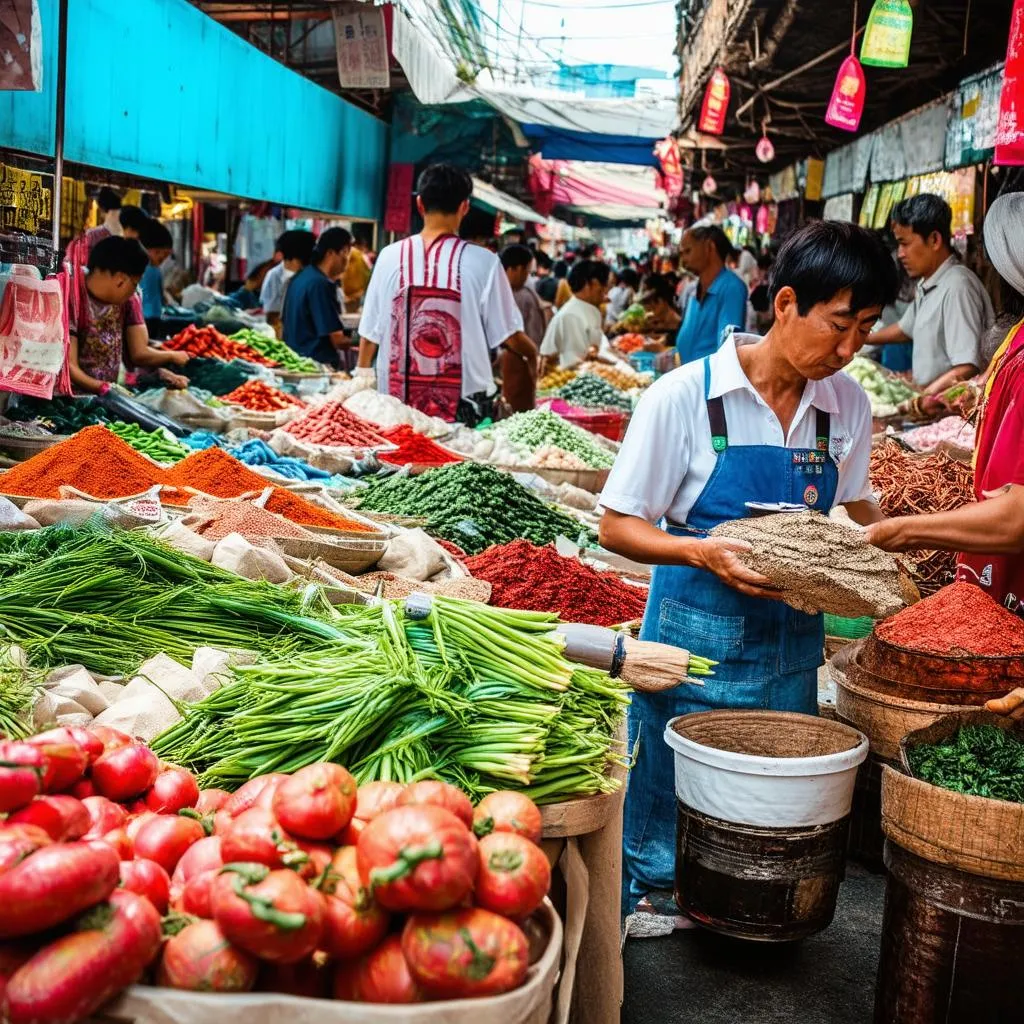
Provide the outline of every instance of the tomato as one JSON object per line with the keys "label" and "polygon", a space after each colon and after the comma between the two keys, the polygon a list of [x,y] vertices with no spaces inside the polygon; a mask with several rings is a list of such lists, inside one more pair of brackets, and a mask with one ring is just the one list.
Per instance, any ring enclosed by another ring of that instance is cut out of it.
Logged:
{"label": "tomato", "polygon": [[75,742],[37,742],[35,738],[27,741],[44,755],[46,767],[42,787],[44,793],[59,793],[70,788],[82,779],[89,764],[89,758],[87,752]]}
{"label": "tomato", "polygon": [[6,989],[4,1004],[5,1020],[13,1024],[74,1021],[90,1018],[95,1010],[127,986],[138,980],[159,950],[161,942],[161,918],[149,901],[132,892],[118,891],[110,894],[108,901],[92,908],[77,921],[73,932],[45,946],[11,976]]}
{"label": "tomato", "polygon": [[256,987],[258,991],[280,993],[308,998],[329,999],[330,973],[320,954],[316,953],[293,964],[266,963],[262,965]]}
{"label": "tomato", "polygon": [[134,742],[131,737],[119,730],[104,726],[92,725],[86,730],[99,739],[103,746],[104,751],[108,752],[117,748],[130,745]]}
{"label": "tomato", "polygon": [[473,908],[437,914],[415,914],[408,919],[402,932],[401,947],[413,978],[431,997],[445,999],[496,995],[519,987],[525,979],[529,963],[528,941],[520,928],[512,921],[486,910]]}
{"label": "tomato", "polygon": [[483,838],[479,843],[480,869],[474,892],[474,903],[485,909],[514,918],[527,917],[541,904],[550,887],[551,873],[547,858],[538,846],[517,833],[497,832]]}
{"label": "tomato", "polygon": [[424,1001],[424,995],[413,979],[403,954],[401,936],[395,935],[389,937],[374,950],[355,961],[343,962],[338,965],[334,979],[334,999],[344,1000],[375,1003],[410,1004]]}
{"label": "tomato", "polygon": [[198,799],[195,805],[196,810],[202,814],[209,814],[220,810],[229,798],[232,795],[225,790],[213,788],[200,791]]}
{"label": "tomato", "polygon": [[286,869],[271,871],[264,865],[253,863],[226,864],[213,887],[212,904],[214,919],[230,942],[259,958],[273,962],[288,963],[300,961],[317,948],[323,928],[323,899],[292,871]]}
{"label": "tomato", "polygon": [[542,835],[542,818],[540,809],[527,797],[521,793],[509,791],[497,791],[484,797],[475,809],[472,826],[476,835],[481,838],[495,832],[507,832],[518,833],[534,843],[540,843]]}
{"label": "tomato", "polygon": [[357,818],[353,817],[349,824],[336,835],[333,841],[338,847],[349,846],[355,846],[358,842],[359,835],[366,826],[367,822]]}
{"label": "tomato", "polygon": [[95,787],[90,778],[85,778],[74,784],[68,791],[68,794],[80,799],[96,795]]}
{"label": "tomato", "polygon": [[307,856],[307,862],[296,869],[300,876],[314,884],[330,866],[335,851],[329,844],[300,839],[296,839],[296,844],[299,850]]}
{"label": "tomato", "polygon": [[200,872],[187,880],[181,890],[181,894],[179,899],[180,909],[185,913],[200,918],[209,919],[213,918],[212,901],[213,888],[219,875],[219,868]]}
{"label": "tomato", "polygon": [[201,920],[189,924],[166,942],[156,977],[156,983],[161,986],[193,991],[232,992],[247,992],[253,988],[258,974],[258,964],[254,958],[230,944],[213,920]]}
{"label": "tomato", "polygon": [[99,836],[94,837],[87,840],[91,845],[107,846],[115,851],[121,861],[131,861],[134,856],[134,844],[125,828],[118,828]]}
{"label": "tomato", "polygon": [[204,871],[211,870],[218,870],[224,865],[221,853],[221,838],[217,836],[209,836],[201,839],[188,848],[177,864],[172,875],[172,884],[182,885],[192,877]]}
{"label": "tomato", "polygon": [[214,823],[213,830],[215,835],[222,836],[229,831],[235,819],[222,808],[214,812]]}
{"label": "tomato", "polygon": [[152,786],[159,772],[159,761],[146,745],[135,743],[106,750],[92,766],[91,777],[98,793],[115,801],[126,801],[142,794]]}
{"label": "tomato", "polygon": [[16,970],[29,960],[36,953],[37,947],[29,943],[12,943],[0,943],[0,1008],[3,1004],[3,998],[7,983]]}
{"label": "tomato", "polygon": [[300,868],[308,862],[310,856],[300,849],[296,841],[278,822],[272,811],[254,806],[234,819],[230,828],[221,837],[222,856],[225,863],[238,862],[260,863],[272,868],[283,867]]}
{"label": "tomato", "polygon": [[154,813],[146,811],[142,813],[130,816],[126,824],[125,828],[129,837],[134,841],[143,827],[151,820],[159,816]]}
{"label": "tomato", "polygon": [[394,807],[405,788],[400,783],[376,781],[364,784],[357,789],[357,802],[354,817],[365,823],[370,821],[381,813]]}
{"label": "tomato", "polygon": [[320,947],[330,955],[339,958],[352,958],[367,952],[378,944],[387,932],[389,924],[389,914],[375,903],[371,895],[361,882],[356,861],[356,849],[350,846],[338,850],[335,854],[328,873],[321,887],[325,902],[324,931]]}
{"label": "tomato", "polygon": [[[261,793],[270,786],[276,789],[276,785],[289,776],[280,773],[273,773],[252,779],[237,790],[221,807],[230,817],[235,817],[254,806]],[[272,801],[273,788],[270,795]]]}
{"label": "tomato", "polygon": [[0,938],[18,937],[42,931],[66,920],[111,894],[119,880],[119,860],[113,850],[82,842],[44,845],[0,874]]}
{"label": "tomato", "polygon": [[127,821],[127,814],[122,806],[100,796],[90,796],[82,800],[90,818],[90,826],[85,835],[87,839],[95,838],[125,825]]}
{"label": "tomato", "polygon": [[143,858],[122,862],[119,867],[120,875],[120,888],[136,893],[147,898],[161,915],[167,914],[169,899],[170,879],[166,871],[156,862]]}
{"label": "tomato", "polygon": [[48,833],[36,826],[24,824],[5,826],[0,830],[0,874],[19,864],[27,857],[42,847],[51,845],[53,841]]}
{"label": "tomato", "polygon": [[328,763],[317,763],[301,769],[278,785],[273,800],[273,811],[282,825],[295,835],[306,839],[321,840],[334,836],[349,823],[355,810],[357,785],[351,775],[339,765]]}
{"label": "tomato", "polygon": [[74,743],[85,751],[90,765],[102,754],[104,747],[103,741],[92,731],[77,726],[58,727],[32,737],[27,741],[35,745],[52,743],[59,744]]}
{"label": "tomato", "polygon": [[385,909],[396,911],[440,910],[455,906],[471,892],[479,866],[477,844],[470,832],[455,815],[441,807],[425,805],[397,807],[374,818],[360,834],[357,849],[357,862],[362,883],[371,889],[375,899]]}
{"label": "tomato", "polygon": [[67,795],[57,794],[37,797],[25,807],[8,816],[7,822],[11,824],[23,823],[36,825],[42,828],[57,842],[79,839],[89,830],[90,824],[89,812],[81,801]]}
{"label": "tomato", "polygon": [[158,813],[175,813],[185,808],[194,808],[199,798],[199,788],[194,776],[185,769],[177,767],[169,767],[158,774],[152,786],[146,793],[144,799],[147,808]]}
{"label": "tomato", "polygon": [[451,812],[470,829],[473,824],[473,808],[469,799],[461,790],[445,782],[437,780],[424,780],[407,786],[398,797],[396,806],[427,805],[443,807]]}
{"label": "tomato", "polygon": [[201,823],[192,818],[175,815],[156,815],[145,823],[134,837],[135,857],[147,858],[156,862],[170,875],[187,849],[206,835]]}
{"label": "tomato", "polygon": [[46,760],[41,750],[29,744],[15,741],[0,742],[0,814],[17,810],[29,804],[41,791],[46,768]]}

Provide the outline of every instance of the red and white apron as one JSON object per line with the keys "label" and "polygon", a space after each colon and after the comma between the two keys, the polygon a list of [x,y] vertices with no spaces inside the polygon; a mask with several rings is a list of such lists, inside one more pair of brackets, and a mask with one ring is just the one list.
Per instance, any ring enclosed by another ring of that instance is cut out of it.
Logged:
{"label": "red and white apron", "polygon": [[[419,236],[406,239],[401,248],[399,287],[394,300],[389,364],[389,394],[426,414],[454,421],[462,393],[461,274],[461,261],[467,243],[452,235],[444,235],[435,240],[425,249]],[[417,268],[416,247],[422,249],[422,264]]]}

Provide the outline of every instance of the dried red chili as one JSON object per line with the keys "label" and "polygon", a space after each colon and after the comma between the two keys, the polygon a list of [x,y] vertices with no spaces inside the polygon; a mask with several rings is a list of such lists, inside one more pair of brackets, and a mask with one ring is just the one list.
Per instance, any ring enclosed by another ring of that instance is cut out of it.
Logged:
{"label": "dried red chili", "polygon": [[385,439],[398,447],[391,451],[381,451],[378,456],[382,462],[394,465],[416,464],[434,467],[463,461],[461,457],[439,445],[429,438],[417,432],[410,425],[401,425],[384,432]]}
{"label": "dried red chili", "polygon": [[947,656],[969,655],[1010,657],[1024,654],[1024,621],[1000,605],[977,586],[968,582],[956,582],[876,625],[875,636],[892,645],[919,652]]}
{"label": "dried red chili", "polygon": [[575,558],[560,556],[553,546],[538,547],[525,540],[517,540],[505,545],[492,547],[466,561],[471,575],[492,584],[491,604],[503,607],[557,613],[563,621],[607,626],[634,620],[643,615],[648,590],[625,583],[613,573],[598,571]]}

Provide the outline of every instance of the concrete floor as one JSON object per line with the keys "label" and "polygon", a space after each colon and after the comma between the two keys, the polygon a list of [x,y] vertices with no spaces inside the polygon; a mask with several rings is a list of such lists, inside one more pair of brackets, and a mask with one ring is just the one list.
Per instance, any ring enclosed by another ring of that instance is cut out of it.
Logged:
{"label": "concrete floor", "polygon": [[776,946],[734,941],[700,930],[678,931],[665,938],[631,939],[625,945],[625,996],[621,1024],[842,1024],[871,1024],[884,894],[884,876],[867,872],[855,864],[849,864],[833,923],[827,930],[798,944]]}

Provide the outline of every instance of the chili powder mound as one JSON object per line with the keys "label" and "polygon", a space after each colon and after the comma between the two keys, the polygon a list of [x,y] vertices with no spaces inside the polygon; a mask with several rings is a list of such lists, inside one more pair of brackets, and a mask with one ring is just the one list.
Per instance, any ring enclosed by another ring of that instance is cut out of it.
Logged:
{"label": "chili powder mound", "polygon": [[164,480],[170,487],[191,488],[216,497],[232,498],[248,492],[261,491],[270,485],[268,480],[253,471],[222,449],[213,447],[193,453],[179,462],[166,472]]}
{"label": "chili powder mound", "polygon": [[164,470],[147,459],[103,426],[89,426],[66,440],[38,454],[4,473],[0,479],[0,488],[4,493],[42,498],[59,498],[59,488],[63,485],[71,486],[94,497],[104,499],[119,498],[141,493],[164,479]]}
{"label": "chili powder mound", "polygon": [[431,466],[439,466],[463,461],[461,457],[445,449],[426,436],[415,431],[408,425],[401,425],[384,432],[384,437],[398,448],[393,451],[381,451],[378,456],[380,461],[394,465],[417,464]]}
{"label": "chili powder mound", "polygon": [[956,582],[876,625],[874,635],[884,642],[907,649],[940,656],[975,656],[1006,657],[1024,655],[1024,621],[1000,605],[977,586],[968,582]]}
{"label": "chili powder mound", "polygon": [[268,511],[273,512],[301,525],[350,531],[370,533],[374,532],[373,528],[357,520],[347,517],[315,504],[292,492],[279,487],[274,489],[264,506]]}
{"label": "chili powder mound", "polygon": [[648,590],[624,583],[614,573],[598,571],[575,558],[561,556],[551,545],[539,547],[525,540],[517,540],[505,545],[492,547],[466,561],[471,575],[492,584],[492,605],[517,609],[555,613],[564,621],[608,626],[633,620],[643,615]]}

